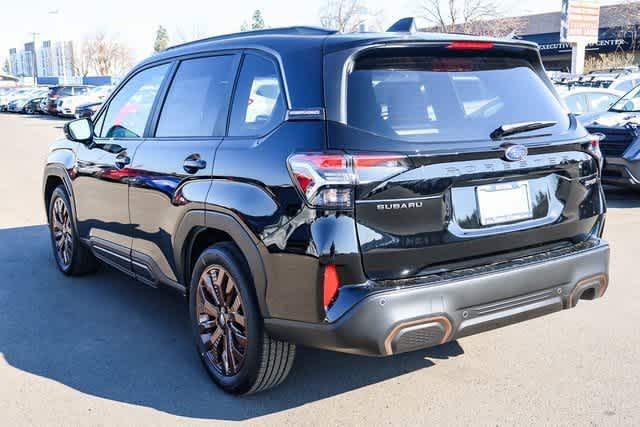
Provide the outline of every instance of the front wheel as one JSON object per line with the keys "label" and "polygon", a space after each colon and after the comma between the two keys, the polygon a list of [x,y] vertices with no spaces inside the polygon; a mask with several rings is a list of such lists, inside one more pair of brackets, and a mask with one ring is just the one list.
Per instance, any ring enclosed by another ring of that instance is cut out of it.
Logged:
{"label": "front wheel", "polygon": [[210,247],[202,253],[196,263],[192,276],[190,291],[190,310],[197,350],[207,371],[212,378],[224,391],[235,394],[250,394],[271,388],[281,383],[287,376],[293,364],[295,353],[295,345],[273,339],[266,334],[247,266],[238,248],[233,243],[221,243]]}
{"label": "front wheel", "polygon": [[48,216],[51,240],[54,256],[58,267],[64,274],[72,276],[81,275],[93,272],[98,268],[98,262],[88,248],[82,245],[78,237],[69,198],[63,185],[59,185],[53,192],[50,199]]}

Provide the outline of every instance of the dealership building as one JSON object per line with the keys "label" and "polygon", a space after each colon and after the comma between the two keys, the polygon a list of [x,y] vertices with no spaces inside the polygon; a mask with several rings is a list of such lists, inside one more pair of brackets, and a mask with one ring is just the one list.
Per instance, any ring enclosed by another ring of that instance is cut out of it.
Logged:
{"label": "dealership building", "polygon": [[[640,22],[640,1],[600,7],[600,13],[598,42],[586,46],[586,57],[599,54],[609,55],[619,51],[629,51],[634,44],[634,31],[637,36],[635,42],[636,52],[640,53]],[[547,70],[555,70],[568,71],[571,66],[571,45],[560,40],[561,12],[553,12],[540,14],[523,16],[516,19],[522,20],[521,29],[517,33],[517,37],[526,40],[535,42],[539,44],[543,61]]]}

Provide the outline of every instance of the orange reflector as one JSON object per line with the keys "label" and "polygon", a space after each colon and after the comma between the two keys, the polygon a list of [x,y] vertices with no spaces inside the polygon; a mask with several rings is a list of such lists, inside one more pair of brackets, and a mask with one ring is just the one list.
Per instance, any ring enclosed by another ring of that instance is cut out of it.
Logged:
{"label": "orange reflector", "polygon": [[333,303],[338,293],[339,285],[339,277],[335,265],[331,264],[325,266],[324,272],[323,283],[323,302],[325,310]]}

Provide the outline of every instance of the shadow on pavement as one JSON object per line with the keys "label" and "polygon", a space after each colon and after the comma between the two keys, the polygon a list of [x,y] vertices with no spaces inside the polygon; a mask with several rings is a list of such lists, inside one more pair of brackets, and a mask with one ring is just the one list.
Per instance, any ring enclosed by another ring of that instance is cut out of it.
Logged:
{"label": "shadow on pavement", "polygon": [[0,352],[12,367],[59,382],[81,392],[104,398],[152,408],[180,416],[225,420],[243,420],[285,410],[394,378],[435,364],[429,359],[445,359],[465,353],[457,342],[427,350],[388,358],[369,358],[301,348],[291,375],[283,385],[269,392],[242,398],[225,395],[210,381],[199,361],[188,332],[186,303],[182,296],[145,287],[119,273],[104,268],[94,276],[68,279],[56,270],[49,245],[47,227],[42,225],[0,230]]}

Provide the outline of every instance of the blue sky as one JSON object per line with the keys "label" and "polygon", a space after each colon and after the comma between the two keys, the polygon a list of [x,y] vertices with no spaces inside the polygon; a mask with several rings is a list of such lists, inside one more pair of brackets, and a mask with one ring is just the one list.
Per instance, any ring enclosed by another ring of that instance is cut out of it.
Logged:
{"label": "blue sky", "polygon": [[[0,58],[7,56],[9,47],[16,47],[31,39],[30,32],[40,32],[40,39],[82,39],[84,34],[102,30],[117,36],[128,44],[133,50],[136,60],[142,59],[151,52],[155,28],[160,24],[166,26],[173,38],[177,40],[180,29],[185,35],[199,34],[214,35],[238,31],[244,20],[249,21],[254,10],[261,9],[267,24],[272,27],[296,25],[319,25],[319,11],[326,0],[190,0],[174,1],[156,0],[152,1],[112,0],[92,2],[73,0],[29,0],[5,2],[1,7],[0,44]],[[421,0],[363,0],[368,7],[382,11],[382,22],[388,26],[400,17],[419,15]],[[509,15],[538,13],[560,10],[561,0],[539,0],[532,2],[517,0],[497,0]],[[616,0],[603,0],[602,4],[616,3]]]}

